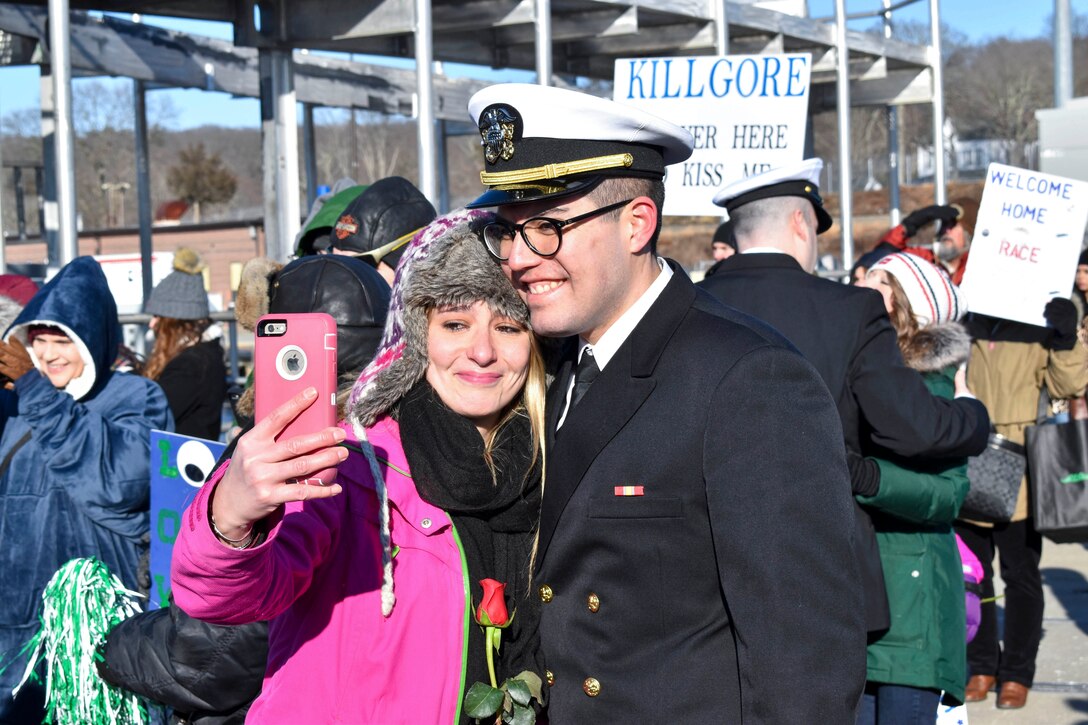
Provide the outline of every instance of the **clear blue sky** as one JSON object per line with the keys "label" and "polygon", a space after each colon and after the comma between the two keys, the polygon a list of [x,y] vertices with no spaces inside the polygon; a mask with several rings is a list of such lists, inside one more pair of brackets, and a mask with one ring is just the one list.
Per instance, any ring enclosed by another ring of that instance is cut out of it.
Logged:
{"label": "clear blue sky", "polygon": [[[1046,33],[1047,19],[1053,12],[1053,2],[1045,0],[941,0],[942,21],[974,41],[1000,36],[1023,38],[1038,37]],[[187,128],[209,123],[237,126],[256,126],[259,122],[259,108],[255,99],[235,99],[225,94],[191,90],[159,90],[154,94],[168,94],[177,115],[174,127]],[[39,100],[37,67],[0,68],[0,117],[18,109],[36,108]],[[169,27],[176,30],[231,40],[232,34],[228,24],[146,16],[144,22]],[[928,23],[928,0],[921,0],[913,5],[898,11],[894,17]],[[834,14],[834,0],[808,0],[812,17],[828,17]],[[847,13],[857,13],[880,9],[881,0],[846,0]],[[1088,15],[1088,0],[1071,0],[1074,14]],[[869,27],[875,20],[854,22],[853,27]],[[458,69],[447,66],[446,73],[456,74]],[[76,80],[73,93],[78,93],[80,81]]]}

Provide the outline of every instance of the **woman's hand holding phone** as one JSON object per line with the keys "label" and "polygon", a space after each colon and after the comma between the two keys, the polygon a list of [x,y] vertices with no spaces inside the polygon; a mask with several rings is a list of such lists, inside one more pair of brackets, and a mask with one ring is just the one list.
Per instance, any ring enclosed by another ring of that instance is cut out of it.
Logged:
{"label": "woman's hand holding phone", "polygon": [[342,492],[342,487],[337,483],[327,484],[316,474],[333,469],[348,457],[348,449],[337,445],[346,439],[342,428],[331,427],[278,441],[274,439],[302,412],[311,406],[317,398],[317,391],[311,386],[280,405],[239,439],[234,455],[223,477],[216,487],[211,506],[211,517],[220,538],[238,542],[249,538],[255,523],[274,513],[286,502],[332,497]]}

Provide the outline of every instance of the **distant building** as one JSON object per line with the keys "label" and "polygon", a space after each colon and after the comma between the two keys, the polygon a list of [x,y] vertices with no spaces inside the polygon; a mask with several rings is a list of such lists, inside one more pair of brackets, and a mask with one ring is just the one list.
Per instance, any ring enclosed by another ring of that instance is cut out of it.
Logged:
{"label": "distant building", "polygon": [[[946,174],[949,179],[979,180],[984,178],[986,169],[990,163],[1008,164],[1013,142],[1003,139],[960,139],[950,120],[946,120],[944,129]],[[932,146],[921,146],[916,148],[913,160],[914,173],[912,181],[924,182],[932,181],[934,174],[934,155]],[[1028,168],[1036,168],[1038,164],[1038,142],[1033,142],[1025,145],[1022,157],[1028,159]]]}

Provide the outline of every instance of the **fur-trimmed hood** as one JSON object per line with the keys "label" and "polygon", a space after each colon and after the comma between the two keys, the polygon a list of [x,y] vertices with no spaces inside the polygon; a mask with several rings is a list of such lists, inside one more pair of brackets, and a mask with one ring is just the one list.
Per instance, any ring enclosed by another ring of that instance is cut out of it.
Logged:
{"label": "fur-trimmed hood", "polygon": [[904,353],[904,361],[910,367],[920,372],[933,372],[942,370],[951,365],[958,365],[967,360],[970,350],[971,338],[964,326],[957,322],[947,322],[925,327],[918,331]]}

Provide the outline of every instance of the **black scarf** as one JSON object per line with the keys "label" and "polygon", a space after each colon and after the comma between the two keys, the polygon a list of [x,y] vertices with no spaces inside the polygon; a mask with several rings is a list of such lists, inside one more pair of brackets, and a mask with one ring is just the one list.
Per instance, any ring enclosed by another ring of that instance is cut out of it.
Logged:
{"label": "black scarf", "polygon": [[[484,442],[474,423],[449,409],[424,379],[403,397],[399,406],[401,440],[416,489],[423,500],[449,512],[466,556],[474,611],[483,595],[478,581],[487,577],[505,583],[508,608],[516,614],[510,627],[503,632],[502,645],[496,664],[497,684],[528,669],[543,677],[543,667],[538,645],[539,600],[529,591],[530,559],[539,517],[542,490],[539,461],[533,465],[531,430],[527,417],[518,414],[499,429],[492,448],[495,477],[484,459]],[[488,682],[482,629],[473,623],[470,630],[465,691],[476,681]]]}

